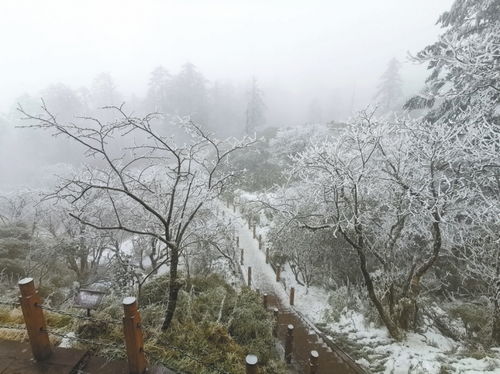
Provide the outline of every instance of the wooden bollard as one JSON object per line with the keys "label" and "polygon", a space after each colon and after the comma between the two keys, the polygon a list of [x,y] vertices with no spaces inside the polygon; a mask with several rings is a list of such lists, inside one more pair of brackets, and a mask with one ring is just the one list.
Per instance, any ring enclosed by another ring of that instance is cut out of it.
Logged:
{"label": "wooden bollard", "polygon": [[295,289],[296,288],[292,287],[290,289],[290,295],[289,299],[290,305],[292,305],[293,307],[294,303],[295,293]]}
{"label": "wooden bollard", "polygon": [[243,265],[244,265],[244,250],[245,249],[241,248],[240,255],[240,264]]}
{"label": "wooden bollard", "polygon": [[258,360],[257,356],[253,355],[249,354],[251,355],[247,355],[245,360],[246,362],[246,374],[256,374],[258,373],[257,368]]}
{"label": "wooden bollard", "polygon": [[269,249],[267,246],[266,251],[266,264],[270,263],[269,262]]}
{"label": "wooden bollard", "polygon": [[267,311],[268,305],[268,295],[269,294],[265,293],[263,295],[263,303],[264,309],[266,309]]}
{"label": "wooden bollard", "polygon": [[273,336],[276,337],[278,336],[279,317],[279,312],[278,308],[274,308],[273,311],[274,320],[273,331]]}
{"label": "wooden bollard", "polygon": [[262,250],[262,236],[260,233],[258,237],[258,242],[259,250]]}
{"label": "wooden bollard", "polygon": [[291,363],[293,348],[293,338],[294,326],[290,323],[287,327],[287,332],[285,346],[285,359],[286,363],[290,364]]}
{"label": "wooden bollard", "polygon": [[319,354],[316,350],[312,350],[310,353],[309,360],[309,374],[316,374],[318,373],[319,363]]}
{"label": "wooden bollard", "polygon": [[250,265],[248,268],[248,287],[251,287],[252,281],[252,269]]}
{"label": "wooden bollard", "polygon": [[143,335],[141,325],[141,317],[138,308],[136,297],[125,297],[123,300],[124,313],[123,322],[126,350],[129,367],[129,374],[142,374],[146,372],[147,368],[147,364],[144,349]]}
{"label": "wooden bollard", "polygon": [[33,355],[36,361],[41,361],[48,358],[52,353],[46,323],[41,305],[42,305],[42,300],[35,289],[33,278],[24,278],[18,282],[21,294],[19,298],[20,303],[29,339]]}
{"label": "wooden bollard", "polygon": [[280,280],[281,267],[279,266],[277,266],[276,269],[276,281],[279,282]]}

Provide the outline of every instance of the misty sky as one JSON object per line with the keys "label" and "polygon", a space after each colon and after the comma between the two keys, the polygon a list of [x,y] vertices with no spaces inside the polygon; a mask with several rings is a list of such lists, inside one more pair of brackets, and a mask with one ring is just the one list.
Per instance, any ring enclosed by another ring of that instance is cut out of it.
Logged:
{"label": "misty sky", "polygon": [[[229,79],[239,82],[247,81],[251,75],[257,76],[264,90],[273,99],[282,95],[290,101],[309,100],[319,97],[324,101],[333,100],[333,91],[349,97],[354,94],[356,102],[364,103],[372,97],[378,80],[391,56],[404,61],[408,52],[416,52],[426,45],[436,40],[439,30],[435,23],[439,15],[450,7],[452,0],[363,0],[245,1],[229,0],[225,1],[191,0],[180,1],[70,0],[0,0],[0,111],[6,111],[23,92],[34,93],[51,83],[63,82],[74,88],[89,84],[99,72],[111,72],[121,92],[144,94],[150,71],[160,63],[174,73],[186,60],[194,63],[209,80]],[[425,69],[407,65],[401,70],[407,92],[417,90],[425,74]]]}

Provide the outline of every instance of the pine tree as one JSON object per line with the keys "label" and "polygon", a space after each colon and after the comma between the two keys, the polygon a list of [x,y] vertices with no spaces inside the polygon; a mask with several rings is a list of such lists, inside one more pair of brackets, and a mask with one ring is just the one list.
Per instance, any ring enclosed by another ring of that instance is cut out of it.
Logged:
{"label": "pine tree", "polygon": [[254,76],[252,79],[251,86],[249,93],[249,97],[247,105],[246,116],[246,124],[245,131],[247,135],[253,135],[257,127],[262,125],[265,123],[265,119],[264,115],[265,105],[263,99],[263,94],[257,84],[257,80]]}
{"label": "pine tree", "polygon": [[401,84],[401,80],[399,72],[401,64],[396,58],[392,58],[389,62],[386,70],[380,79],[380,83],[375,97],[379,103],[381,111],[385,113],[394,110],[399,106],[402,95]]}
{"label": "pine tree", "polygon": [[476,124],[482,121],[499,121],[499,114],[496,110],[500,97],[500,0],[456,0],[451,9],[440,16],[438,22],[445,30],[437,42],[425,48],[414,57],[415,62],[427,63],[431,73],[427,79],[424,91],[409,100],[405,105],[406,109],[415,109],[430,108],[425,118],[431,122],[442,121],[453,123],[466,121],[471,124]]}
{"label": "pine tree", "polygon": [[171,80],[172,78],[169,72],[162,66],[157,66],[151,73],[148,90],[148,96],[147,98],[149,106],[155,111],[161,112],[165,114],[170,112],[171,106],[171,100],[169,95],[171,95]]}
{"label": "pine tree", "polygon": [[123,99],[119,92],[117,91],[116,86],[112,77],[109,73],[102,73],[97,75],[92,84],[91,95],[92,101],[96,109],[104,106],[119,105],[122,103]]}
{"label": "pine tree", "polygon": [[190,116],[193,121],[207,126],[208,118],[208,106],[207,79],[197,70],[196,66],[190,63],[185,63],[178,74],[173,77],[172,84],[172,103],[177,114],[181,116]]}

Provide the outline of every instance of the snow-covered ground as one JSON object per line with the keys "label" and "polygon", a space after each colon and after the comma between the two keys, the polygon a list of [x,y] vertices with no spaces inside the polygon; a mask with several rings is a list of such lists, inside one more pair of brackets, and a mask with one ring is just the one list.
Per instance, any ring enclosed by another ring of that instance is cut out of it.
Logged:
{"label": "snow-covered ground", "polygon": [[[465,374],[496,373],[500,374],[500,348],[479,359],[467,356],[466,349],[459,343],[442,335],[437,329],[430,327],[423,333],[408,333],[404,341],[398,342],[389,337],[386,329],[367,322],[364,316],[357,311],[344,309],[339,319],[332,322],[326,315],[330,307],[328,302],[330,294],[320,287],[305,287],[298,284],[289,266],[285,266],[281,274],[282,282],[267,282],[267,279],[274,279],[275,275],[270,265],[265,264],[265,252],[258,250],[245,251],[245,264],[242,271],[246,275],[247,267],[252,266],[255,287],[267,292],[272,286],[274,291],[287,306],[290,287],[295,287],[295,308],[312,322],[326,326],[326,330],[331,331],[331,341],[342,339],[357,347],[360,353],[358,357],[354,357],[360,365],[372,372],[388,374],[425,374],[461,373]],[[255,248],[257,244],[249,230],[240,228],[248,224],[237,213],[233,214],[231,209],[229,214],[233,215],[239,226],[240,248]],[[269,227],[257,227],[257,234],[265,236]],[[248,195],[241,200],[253,200]]]}
{"label": "snow-covered ground", "polygon": [[430,326],[423,334],[409,333],[402,342],[395,341],[389,337],[386,329],[374,326],[373,323],[367,323],[363,315],[357,312],[345,310],[339,320],[328,324],[328,329],[337,336],[341,336],[361,347],[363,358],[358,359],[358,363],[376,372],[396,374],[419,373],[465,373],[469,374],[484,373],[500,373],[500,355],[496,354],[492,356],[479,359],[464,356],[464,348],[458,343],[446,337]]}

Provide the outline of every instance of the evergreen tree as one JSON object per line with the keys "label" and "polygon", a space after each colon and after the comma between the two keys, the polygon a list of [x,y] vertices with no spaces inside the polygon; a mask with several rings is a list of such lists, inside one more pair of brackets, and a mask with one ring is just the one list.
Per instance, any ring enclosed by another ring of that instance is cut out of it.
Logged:
{"label": "evergreen tree", "polygon": [[246,124],[245,131],[247,135],[253,135],[257,127],[263,125],[265,122],[264,112],[265,108],[262,91],[260,89],[257,84],[257,79],[253,76],[250,90],[248,94],[248,100],[246,114]]}
{"label": "evergreen tree", "polygon": [[185,63],[180,72],[172,79],[172,97],[173,111],[180,116],[190,116],[192,120],[201,124],[206,125],[208,121],[207,88],[206,89],[207,80],[201,73],[197,71],[196,66],[190,63]]}
{"label": "evergreen tree", "polygon": [[113,79],[109,73],[100,73],[94,80],[92,84],[91,93],[92,100],[94,107],[94,109],[106,106],[119,105],[121,104],[123,99],[117,90]]}
{"label": "evergreen tree", "polygon": [[385,113],[396,109],[399,105],[402,95],[401,84],[401,80],[399,72],[401,65],[398,59],[392,58],[389,62],[386,70],[380,79],[380,83],[378,87],[378,90],[375,96],[380,105],[380,109]]}
{"label": "evergreen tree", "polygon": [[415,62],[427,63],[431,73],[427,79],[424,91],[409,100],[404,106],[408,109],[416,109],[429,108],[426,119],[432,122],[440,121],[451,122],[467,122],[471,124],[477,124],[483,121],[499,121],[499,114],[496,108],[500,99],[500,0],[456,0],[449,11],[445,12],[439,17],[438,22],[445,30],[438,41],[426,47],[414,57]]}
{"label": "evergreen tree", "polygon": [[170,113],[172,108],[171,101],[171,93],[172,77],[168,71],[162,66],[159,66],[151,72],[151,76],[149,81],[147,99],[147,107],[156,112],[166,113]]}

